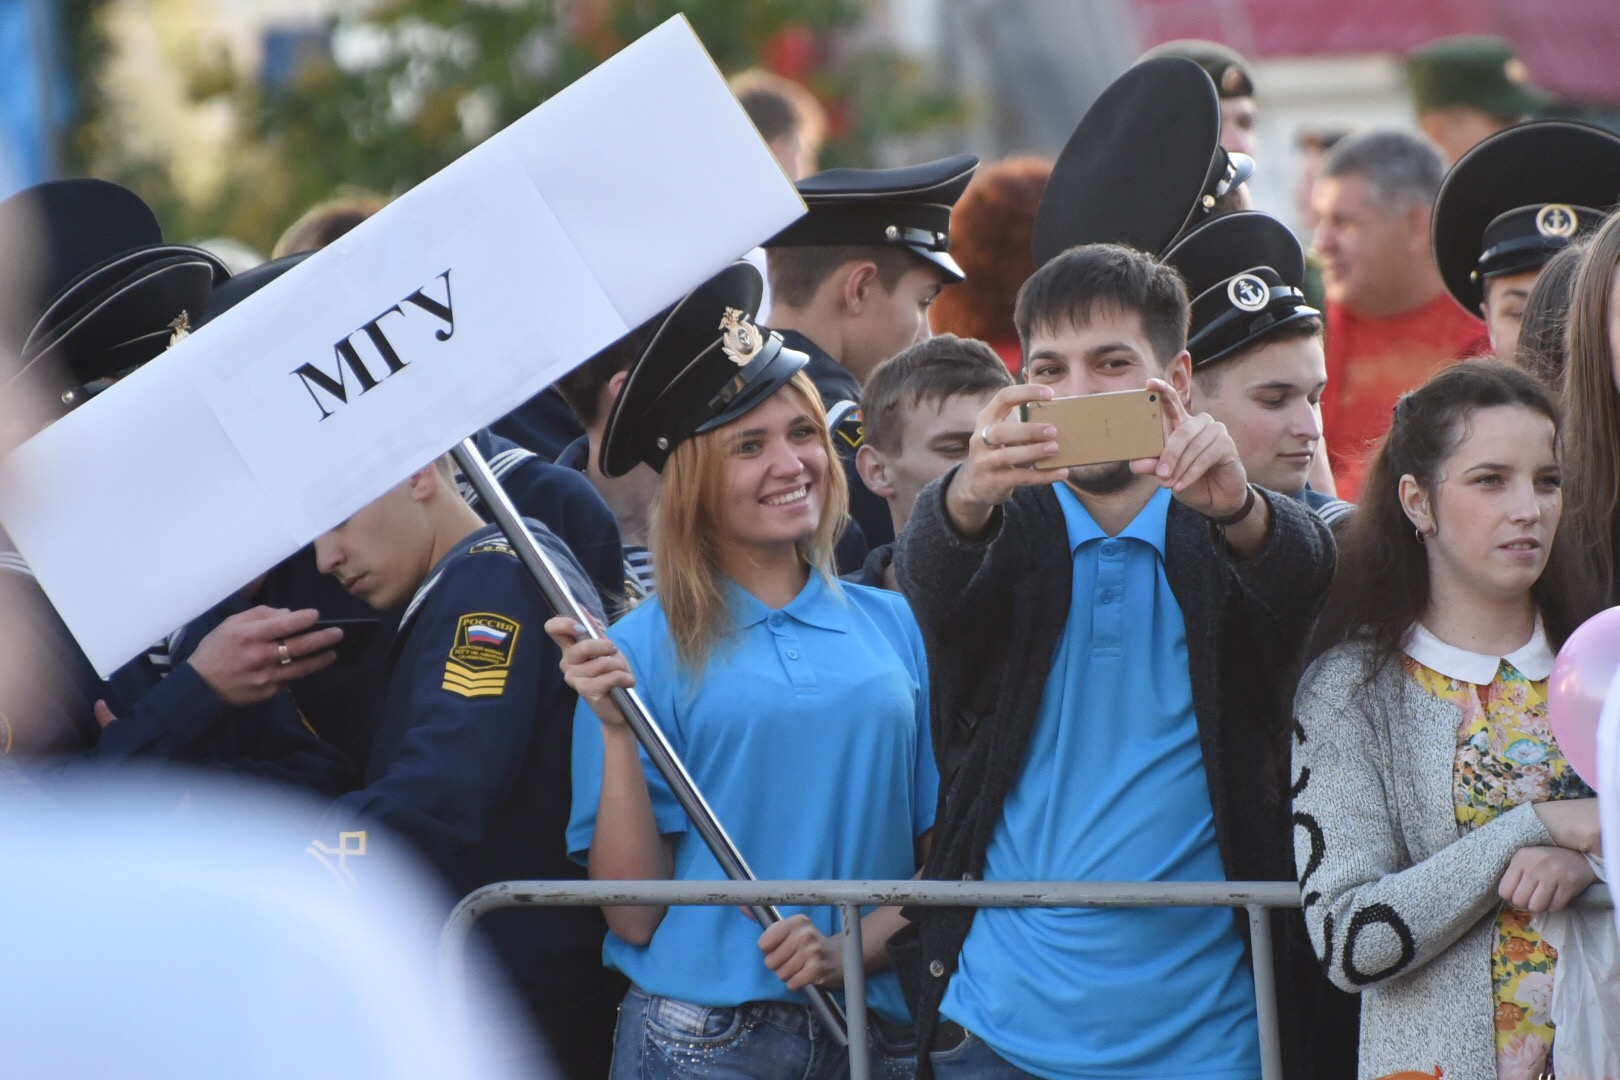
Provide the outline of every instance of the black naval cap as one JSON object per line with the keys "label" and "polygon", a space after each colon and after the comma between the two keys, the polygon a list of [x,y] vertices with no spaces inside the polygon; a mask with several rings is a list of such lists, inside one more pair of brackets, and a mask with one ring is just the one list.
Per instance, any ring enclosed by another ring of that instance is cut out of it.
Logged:
{"label": "black naval cap", "polygon": [[1481,311],[1484,279],[1497,275],[1537,269],[1580,233],[1593,229],[1620,199],[1620,136],[1595,126],[1567,120],[1545,120],[1516,125],[1487,138],[1462,157],[1446,175],[1434,204],[1431,234],[1434,255],[1448,291],[1469,312]]}
{"label": "black naval cap", "polygon": [[631,369],[608,415],[599,464],[605,476],[622,476],[643,461],[660,473],[676,445],[697,434],[713,430],[749,412],[781,388],[809,362],[806,354],[784,347],[782,336],[755,323],[765,284],[754,265],[740,260],[687,295],[669,312]]}
{"label": "black naval cap", "polygon": [[0,227],[14,225],[23,240],[12,249],[20,256],[0,269],[0,279],[11,279],[22,300],[7,308],[0,345],[20,360],[19,376],[54,393],[65,406],[78,401],[80,387],[140,365],[162,352],[199,316],[214,285],[229,278],[220,260],[197,247],[165,244],[151,210],[129,190],[100,180],[63,180],[37,185],[0,204]]}
{"label": "black naval cap", "polygon": [[1040,266],[1073,245],[1116,242],[1156,256],[1215,207],[1217,199],[1243,182],[1253,173],[1254,162],[1245,155],[1230,153],[1220,146],[1221,115],[1215,86],[1200,65],[1181,57],[1167,56],[1141,61],[1116,79],[1086,112],[1057,159],[1036,215],[1033,243],[1035,265]]}
{"label": "black naval cap", "polygon": [[299,264],[312,255],[314,251],[305,251],[267,261],[233,276],[212,291],[200,318],[194,321],[191,329],[196,330],[211,322]]}
{"label": "black naval cap", "polygon": [[123,252],[163,242],[157,216],[136,194],[121,185],[93,178],[72,178],[37,184],[0,201],[0,234],[10,257],[0,263],[0,292],[7,300],[6,316],[0,334],[15,357],[41,312],[87,268],[97,266]]}
{"label": "black naval cap", "polygon": [[844,168],[826,170],[801,180],[796,186],[808,212],[762,246],[771,247],[856,245],[867,246],[901,245],[944,270],[950,282],[960,282],[966,276],[948,252],[951,211],[970,181],[980,160],[973,154],[962,154],[916,166],[876,170]]}
{"label": "black naval cap", "polygon": [[1180,238],[1163,256],[1163,260],[1180,272],[1193,299],[1187,347],[1195,369],[1213,364],[1264,341],[1279,328],[1319,316],[1319,311],[1307,305],[1301,288],[1305,270],[1304,254],[1296,237],[1285,225],[1264,213],[1244,210],[1211,219]]}

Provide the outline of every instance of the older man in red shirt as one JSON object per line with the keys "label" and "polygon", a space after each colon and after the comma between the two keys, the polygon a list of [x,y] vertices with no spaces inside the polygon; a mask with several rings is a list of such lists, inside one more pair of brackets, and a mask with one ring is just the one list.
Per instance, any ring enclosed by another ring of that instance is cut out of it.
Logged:
{"label": "older man in red shirt", "polygon": [[1430,251],[1430,212],[1446,168],[1440,155],[1424,138],[1400,130],[1365,131],[1338,142],[1325,161],[1312,198],[1320,219],[1313,244],[1321,260],[1326,300],[1326,358],[1329,383],[1322,401],[1323,428],[1340,497],[1354,500],[1359,496],[1362,472],[1371,447],[1387,431],[1395,401],[1442,367],[1490,349],[1484,324],[1461,308],[1446,291]]}

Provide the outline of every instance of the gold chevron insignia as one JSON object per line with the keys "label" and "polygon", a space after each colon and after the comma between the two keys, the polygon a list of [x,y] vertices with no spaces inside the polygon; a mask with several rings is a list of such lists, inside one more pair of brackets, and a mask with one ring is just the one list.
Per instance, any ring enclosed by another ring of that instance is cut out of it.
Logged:
{"label": "gold chevron insignia", "polygon": [[505,667],[486,670],[474,670],[452,660],[446,663],[441,689],[469,698],[499,696],[504,693],[509,668]]}

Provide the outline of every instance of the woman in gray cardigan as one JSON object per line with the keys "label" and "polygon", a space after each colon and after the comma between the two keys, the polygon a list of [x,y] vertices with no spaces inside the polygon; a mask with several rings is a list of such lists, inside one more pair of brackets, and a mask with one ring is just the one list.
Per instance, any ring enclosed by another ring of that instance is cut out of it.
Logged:
{"label": "woman in gray cardigan", "polygon": [[1341,642],[1308,670],[1296,698],[1294,844],[1306,922],[1319,957],[1339,987],[1363,994],[1359,1073],[1365,1079],[1409,1069],[1460,1078],[1535,1077],[1548,1068],[1553,1032],[1546,1013],[1555,956],[1528,926],[1528,912],[1559,909],[1593,880],[1583,854],[1597,843],[1595,802],[1565,761],[1546,725],[1545,691],[1555,649],[1576,622],[1555,540],[1561,505],[1556,406],[1535,379],[1500,364],[1469,363],[1445,370],[1399,403],[1390,433],[1369,471],[1367,489],[1339,566]]}

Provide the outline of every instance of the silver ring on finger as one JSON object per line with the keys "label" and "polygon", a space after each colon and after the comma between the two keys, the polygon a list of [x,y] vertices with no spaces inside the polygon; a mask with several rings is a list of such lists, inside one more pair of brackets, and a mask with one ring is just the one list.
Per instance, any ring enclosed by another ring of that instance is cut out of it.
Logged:
{"label": "silver ring on finger", "polygon": [[998,448],[998,444],[993,443],[988,437],[988,433],[990,425],[986,424],[981,430],[979,434],[981,441],[987,448],[994,449]]}
{"label": "silver ring on finger", "polygon": [[277,647],[278,661],[280,665],[285,666],[291,664],[294,659],[287,646],[284,642],[278,642]]}

